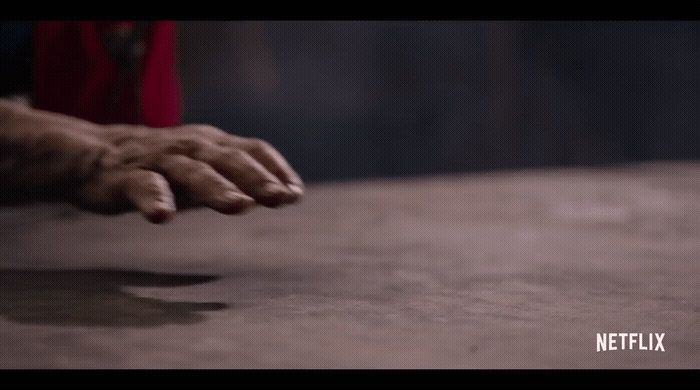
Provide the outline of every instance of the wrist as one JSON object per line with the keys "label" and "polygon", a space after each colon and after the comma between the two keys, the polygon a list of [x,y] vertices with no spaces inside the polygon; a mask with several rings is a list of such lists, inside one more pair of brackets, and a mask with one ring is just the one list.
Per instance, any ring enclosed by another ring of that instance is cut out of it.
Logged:
{"label": "wrist", "polygon": [[43,200],[60,199],[66,197],[63,189],[72,187],[87,180],[100,171],[103,159],[108,150],[101,125],[63,115],[38,110],[5,100],[0,99],[0,174],[3,186],[0,196],[3,200],[14,199],[39,199]]}

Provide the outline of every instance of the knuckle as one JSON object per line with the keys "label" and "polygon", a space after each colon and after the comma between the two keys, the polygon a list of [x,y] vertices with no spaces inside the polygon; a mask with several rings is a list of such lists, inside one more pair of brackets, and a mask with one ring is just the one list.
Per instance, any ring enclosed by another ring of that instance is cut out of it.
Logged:
{"label": "knuckle", "polygon": [[163,167],[177,169],[187,162],[186,156],[182,155],[174,154],[176,155],[165,155],[157,159],[157,165]]}
{"label": "knuckle", "polygon": [[166,179],[162,176],[154,172],[151,177],[151,181],[152,185],[149,190],[153,193],[159,196],[165,193],[169,185]]}
{"label": "knuckle", "polygon": [[247,153],[239,149],[227,149],[223,152],[222,157],[223,159],[232,161],[241,162],[245,161],[247,157]]}
{"label": "knuckle", "polygon": [[192,125],[188,125],[189,130],[195,133],[204,134],[202,135],[220,134],[225,133],[220,129],[212,125],[204,124],[194,124]]}
{"label": "knuckle", "polygon": [[248,140],[248,146],[251,151],[258,152],[267,152],[274,148],[266,141],[262,139],[258,138],[251,138],[249,139]]}
{"label": "knuckle", "polygon": [[195,174],[199,175],[209,173],[211,170],[210,166],[206,163],[201,161],[192,161],[190,164],[190,171]]}
{"label": "knuckle", "polygon": [[147,154],[143,146],[138,144],[129,144],[112,151],[105,156],[109,166],[138,167],[147,165]]}
{"label": "knuckle", "polygon": [[207,164],[201,161],[195,160],[183,155],[168,155],[161,159],[160,165],[172,172],[180,172],[188,175],[201,173],[206,170]]}
{"label": "knuckle", "polygon": [[199,138],[188,135],[189,136],[180,137],[173,139],[171,143],[166,148],[165,153],[192,155],[200,153],[204,146],[204,142]]}
{"label": "knuckle", "polygon": [[144,176],[144,181],[152,184],[157,186],[167,184],[164,178],[159,174],[155,172],[151,171],[142,171]]}

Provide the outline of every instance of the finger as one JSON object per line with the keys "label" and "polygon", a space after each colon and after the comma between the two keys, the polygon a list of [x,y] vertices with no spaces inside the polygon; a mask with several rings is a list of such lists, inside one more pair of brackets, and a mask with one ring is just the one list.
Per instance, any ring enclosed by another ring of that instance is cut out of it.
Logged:
{"label": "finger", "polygon": [[136,207],[150,222],[157,223],[163,223],[173,218],[176,208],[173,193],[164,177],[158,173],[151,171],[140,169],[128,171],[122,174],[118,185],[122,195]]}
{"label": "finger", "polygon": [[273,147],[268,143],[259,139],[246,139],[241,142],[243,149],[259,162],[270,172],[279,178],[282,183],[286,184],[293,194],[298,198],[302,196],[304,191],[304,185],[299,175],[293,169],[284,157]]}
{"label": "finger", "polygon": [[277,177],[283,184],[287,185],[289,189],[297,200],[304,193],[304,184],[300,177],[280,153],[266,141],[256,138],[246,138],[235,136],[215,127],[207,125],[191,125],[185,127],[191,132],[199,135],[203,138],[213,140],[223,147],[232,148],[241,148],[263,165],[266,169]]}
{"label": "finger", "polygon": [[205,156],[206,162],[228,179],[234,183],[244,192],[252,197],[259,203],[268,207],[275,207],[296,200],[296,195],[274,175],[261,164],[246,152],[242,150],[215,146],[213,152]]}
{"label": "finger", "polygon": [[233,214],[242,212],[255,205],[254,199],[246,195],[237,187],[205,162],[194,160],[184,155],[169,155],[159,159],[157,163],[157,169],[166,176],[169,182],[184,188],[190,198],[196,202],[226,214]]}

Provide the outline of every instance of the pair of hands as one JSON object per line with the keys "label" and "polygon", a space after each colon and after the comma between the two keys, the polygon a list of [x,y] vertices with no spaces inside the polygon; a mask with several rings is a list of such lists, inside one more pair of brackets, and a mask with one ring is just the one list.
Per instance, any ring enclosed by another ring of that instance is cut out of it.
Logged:
{"label": "pair of hands", "polygon": [[263,140],[235,136],[209,125],[187,125],[171,128],[151,128],[133,125],[100,125],[71,117],[32,109],[12,103],[0,101],[0,173],[4,178],[6,194],[27,198],[60,198],[90,210],[106,213],[115,213],[138,209],[150,222],[161,223],[172,219],[177,209],[193,207],[208,207],[227,214],[241,213],[257,204],[269,207],[277,207],[298,201],[304,193],[304,183],[280,153]]}

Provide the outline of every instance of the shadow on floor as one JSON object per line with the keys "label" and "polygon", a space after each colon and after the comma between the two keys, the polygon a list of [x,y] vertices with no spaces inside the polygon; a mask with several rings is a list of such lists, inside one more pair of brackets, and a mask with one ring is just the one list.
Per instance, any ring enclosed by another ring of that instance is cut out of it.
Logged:
{"label": "shadow on floor", "polygon": [[152,298],[140,297],[123,290],[124,286],[145,287],[173,287],[188,286],[215,281],[219,276],[151,273],[147,272],[110,269],[72,270],[34,270],[0,269],[0,315],[11,321],[29,324],[68,326],[145,327],[151,327],[172,324],[190,324],[202,321],[206,317],[200,312],[226,309],[227,305],[223,303],[209,302],[204,303],[168,301]]}

